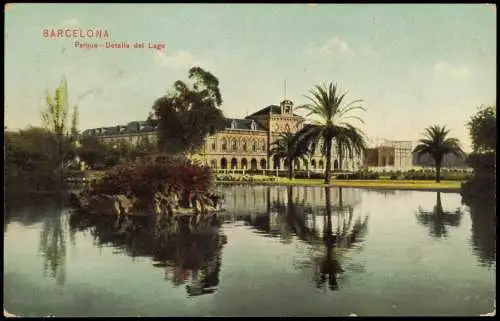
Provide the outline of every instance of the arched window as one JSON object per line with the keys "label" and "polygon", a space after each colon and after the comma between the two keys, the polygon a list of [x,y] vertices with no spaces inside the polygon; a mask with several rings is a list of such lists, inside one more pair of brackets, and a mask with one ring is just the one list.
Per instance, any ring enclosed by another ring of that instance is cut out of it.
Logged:
{"label": "arched window", "polygon": [[257,148],[257,144],[256,141],[253,141],[252,144],[252,151],[255,152],[256,152]]}
{"label": "arched window", "polygon": [[221,148],[222,146],[222,151],[226,151],[227,149],[227,141],[224,137],[222,140],[222,144]]}
{"label": "arched window", "polygon": [[242,140],[242,145],[243,151],[245,151],[246,153],[247,149],[247,141],[246,140]]}
{"label": "arched window", "polygon": [[232,139],[232,144],[231,142],[232,148],[232,150],[237,150],[237,143],[235,139]]}

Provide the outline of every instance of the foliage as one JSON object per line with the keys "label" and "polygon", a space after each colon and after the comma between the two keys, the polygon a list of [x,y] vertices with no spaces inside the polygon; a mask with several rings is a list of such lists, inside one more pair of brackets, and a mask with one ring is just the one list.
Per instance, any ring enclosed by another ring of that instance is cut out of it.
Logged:
{"label": "foliage", "polygon": [[[6,180],[8,186],[14,186],[19,184],[28,189],[34,188],[38,190],[41,189],[50,189],[56,186],[58,171],[59,160],[57,156],[58,141],[55,135],[46,129],[38,127],[30,127],[17,131],[6,131],[4,139],[5,147],[5,158]],[[64,149],[70,150],[71,143],[66,139],[60,142]],[[72,156],[73,155],[67,154],[67,159]]]}
{"label": "foliage", "polygon": [[103,164],[105,160],[106,154],[108,150],[108,146],[101,142],[98,137],[92,136],[85,136],[80,139],[81,146],[78,150],[79,157],[89,165],[93,167],[99,164]]}
{"label": "foliage", "polygon": [[448,138],[449,130],[444,126],[434,125],[428,128],[427,128],[423,138],[419,140],[419,145],[416,146],[414,150],[419,158],[424,154],[428,154],[434,159],[436,171],[436,182],[440,182],[441,178],[440,174],[442,162],[444,155],[451,153],[459,157],[464,154],[458,139],[454,138]]}
{"label": "foliage", "polygon": [[496,142],[497,138],[496,125],[496,106],[481,106],[476,114],[471,118],[467,124],[472,142],[473,151],[476,153],[483,153],[496,151]]}
{"label": "foliage", "polygon": [[214,133],[224,128],[224,117],[221,109],[222,99],[219,87],[219,80],[212,74],[199,67],[194,67],[189,70],[189,79],[193,82],[192,89],[185,83],[179,80],[175,82],[173,92],[157,99],[154,103],[153,107],[153,111],[149,118],[150,122],[159,128],[159,144],[165,152],[172,154],[187,152],[191,153],[196,151],[203,143],[206,136]]}
{"label": "foliage", "polygon": [[110,195],[117,194],[123,194],[130,197],[147,198],[154,197],[155,193],[160,192],[165,193],[169,191],[179,194],[187,194],[187,198],[191,199],[194,196],[200,196],[209,191],[212,183],[212,173],[209,167],[198,165],[185,158],[167,157],[162,162],[150,163],[129,163],[116,166],[111,169],[99,180],[93,185],[90,194],[106,194]]}
{"label": "foliage", "polygon": [[272,148],[271,146],[270,154],[278,159],[285,159],[288,165],[288,175],[289,179],[293,179],[293,171],[296,160],[302,159],[306,159],[308,151],[307,145],[299,143],[300,136],[288,132],[286,133],[281,133],[278,139],[274,142]]}
{"label": "foliage", "polygon": [[322,138],[324,143],[324,148],[323,152],[326,157],[325,180],[326,185],[330,182],[332,138],[340,137],[341,150],[353,151],[363,151],[366,147],[366,143],[363,135],[361,131],[347,122],[350,119],[354,119],[364,122],[361,118],[348,114],[356,110],[366,110],[358,104],[363,100],[356,100],[347,104],[343,103],[346,93],[338,94],[337,86],[330,83],[328,87],[326,85],[320,86],[316,86],[311,92],[311,96],[306,97],[312,102],[298,107],[300,109],[305,109],[308,113],[306,117],[313,116],[317,118],[313,120],[297,133],[300,137],[299,141],[303,144],[310,146]]}

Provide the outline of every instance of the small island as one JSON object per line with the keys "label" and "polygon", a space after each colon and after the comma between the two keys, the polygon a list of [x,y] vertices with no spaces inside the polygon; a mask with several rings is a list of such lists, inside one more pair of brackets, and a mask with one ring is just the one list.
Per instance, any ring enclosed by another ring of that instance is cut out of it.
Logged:
{"label": "small island", "polygon": [[191,223],[196,224],[211,217],[221,210],[222,196],[217,194],[213,189],[213,183],[212,172],[208,167],[197,164],[184,157],[165,157],[153,163],[142,162],[122,164],[107,171],[99,178],[80,191],[71,193],[71,201],[80,215],[106,216],[115,217],[114,226],[121,235],[133,227],[132,221],[133,217],[154,217],[156,221],[156,227],[160,227],[170,224],[180,217],[188,216]]}

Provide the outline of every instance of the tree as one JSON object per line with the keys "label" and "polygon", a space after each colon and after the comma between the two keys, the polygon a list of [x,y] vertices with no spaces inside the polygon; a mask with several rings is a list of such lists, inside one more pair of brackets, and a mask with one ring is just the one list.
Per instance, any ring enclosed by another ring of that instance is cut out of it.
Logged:
{"label": "tree", "polygon": [[496,151],[496,142],[497,138],[496,125],[496,106],[481,106],[476,114],[471,118],[467,124],[472,142],[473,151],[476,153],[487,153]]}
{"label": "tree", "polygon": [[155,153],[158,151],[157,144],[153,141],[150,140],[148,136],[144,136],[146,137],[141,138],[137,144],[133,147],[132,156],[133,159],[137,158],[141,158],[149,154]]}
{"label": "tree", "polygon": [[9,131],[5,131],[5,148],[6,180],[11,185],[19,185],[28,184],[25,188],[36,187],[37,191],[41,188],[54,187],[54,170],[56,170],[58,165],[56,155],[57,144],[54,134],[43,128],[37,127],[29,127],[15,132]]}
{"label": "tree", "polygon": [[46,96],[46,109],[42,113],[42,118],[45,128],[55,135],[56,143],[56,157],[58,165],[58,174],[62,179],[63,164],[68,155],[71,151],[71,144],[67,144],[66,140],[72,142],[76,139],[77,111],[77,106],[75,105],[73,109],[72,124],[68,127],[68,115],[70,111],[67,82],[64,76],[56,90],[53,97],[47,89]]}
{"label": "tree", "polygon": [[366,142],[362,133],[360,129],[354,128],[351,131],[348,124],[348,128],[340,128],[338,134],[335,138],[335,141],[338,154],[339,161],[339,165],[338,169],[341,171],[343,167],[343,159],[345,155],[351,158],[356,154],[361,155],[366,148]]}
{"label": "tree", "polygon": [[103,143],[95,136],[85,136],[80,139],[81,148],[80,146],[79,151],[79,155],[82,160],[92,167],[93,167],[99,164],[104,164],[109,147]]}
{"label": "tree", "polygon": [[285,159],[288,165],[288,178],[291,179],[293,178],[293,170],[295,163],[295,161],[306,157],[308,151],[305,145],[298,142],[299,136],[295,135],[291,133],[287,132],[288,133],[281,133],[279,137],[273,144],[269,153],[279,159]]}
{"label": "tree", "polygon": [[430,155],[434,161],[436,172],[436,182],[440,182],[441,177],[440,177],[442,161],[444,156],[451,153],[459,157],[464,154],[458,139],[454,138],[448,138],[449,130],[444,126],[434,125],[428,128],[427,128],[423,138],[419,140],[420,144],[415,147],[414,151],[419,159],[425,154]]}
{"label": "tree", "polygon": [[199,67],[194,67],[189,70],[189,78],[192,82],[192,88],[185,83],[179,80],[174,83],[174,91],[154,101],[153,110],[148,120],[154,125],[159,127],[159,146],[166,152],[173,154],[186,152],[191,153],[196,152],[202,145],[207,135],[210,135],[224,128],[224,117],[221,109],[222,99],[219,87],[219,80],[212,74]]}
{"label": "tree", "polygon": [[366,144],[365,139],[361,131],[347,122],[348,119],[355,119],[363,123],[362,119],[356,116],[348,115],[348,113],[357,110],[366,110],[358,104],[363,100],[356,100],[346,104],[343,103],[346,93],[338,94],[337,86],[330,83],[328,87],[326,85],[320,86],[316,86],[311,92],[311,96],[305,96],[312,102],[298,107],[298,109],[305,109],[308,113],[306,117],[313,116],[316,118],[313,122],[305,125],[298,133],[300,143],[309,146],[321,139],[323,139],[324,144],[323,151],[326,158],[325,179],[325,184],[330,184],[331,158],[331,154],[332,140],[337,137],[343,137],[341,149],[350,146],[349,148],[362,151],[366,148]]}

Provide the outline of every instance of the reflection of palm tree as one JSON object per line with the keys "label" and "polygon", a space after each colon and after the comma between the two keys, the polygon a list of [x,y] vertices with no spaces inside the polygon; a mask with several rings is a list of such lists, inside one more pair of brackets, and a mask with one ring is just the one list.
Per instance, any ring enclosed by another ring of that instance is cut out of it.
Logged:
{"label": "reflection of palm tree", "polygon": [[447,237],[448,232],[447,225],[456,227],[460,224],[462,213],[458,208],[456,212],[444,212],[441,199],[441,193],[437,191],[437,197],[436,204],[433,211],[425,211],[420,207],[416,215],[419,223],[430,228],[430,235],[439,238],[443,237]]}
{"label": "reflection of palm tree", "polygon": [[[331,204],[331,196],[329,187],[325,187],[325,197],[326,221],[323,230],[323,237],[325,249],[325,254],[323,259],[319,263],[319,268],[315,277],[316,286],[321,289],[328,279],[329,288],[333,291],[338,289],[337,275],[344,272],[340,262],[343,252],[349,249],[363,237],[367,230],[367,216],[364,220],[358,219],[352,226],[353,216],[353,208],[350,206],[344,208],[342,196],[342,188],[339,189],[339,205],[336,209],[338,220],[337,231],[333,235],[332,220],[333,208]],[[346,220],[345,214],[349,215]]]}
{"label": "reflection of palm tree", "polygon": [[66,275],[65,269],[66,265],[66,239],[63,226],[62,205],[60,201],[58,201],[56,206],[54,215],[46,217],[44,220],[43,229],[40,238],[40,250],[44,259],[44,272],[45,274],[50,267],[50,276],[56,279],[58,284],[64,284]]}

